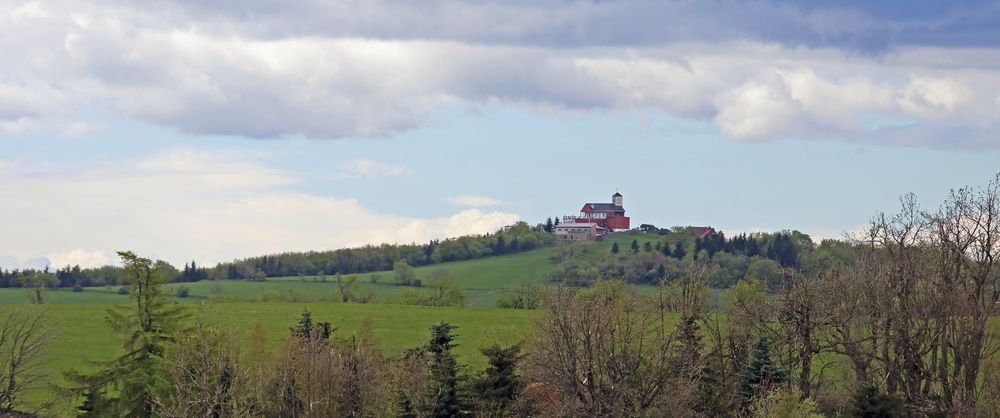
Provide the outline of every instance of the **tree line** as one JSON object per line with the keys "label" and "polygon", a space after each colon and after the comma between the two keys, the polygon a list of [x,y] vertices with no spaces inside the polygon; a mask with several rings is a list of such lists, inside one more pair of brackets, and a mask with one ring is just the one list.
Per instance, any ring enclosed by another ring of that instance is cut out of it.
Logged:
{"label": "tree line", "polygon": [[[543,223],[532,227],[523,221],[489,234],[465,236],[440,240],[432,240],[425,244],[385,244],[325,251],[289,252],[259,256],[220,263],[212,267],[201,267],[194,261],[185,264],[182,271],[162,260],[155,260],[153,267],[168,277],[171,282],[192,282],[209,279],[213,280],[236,279],[262,280],[267,278],[306,275],[342,275],[392,270],[396,261],[405,260],[410,266],[420,266],[492,256],[513,254],[554,245],[556,238],[546,231]],[[78,266],[67,266],[51,271],[48,267],[44,269],[0,270],[0,288],[75,288],[107,286],[118,286],[124,283],[122,277],[124,270],[118,266],[104,266],[96,268],[82,268]]]}
{"label": "tree line", "polygon": [[617,279],[630,283],[655,285],[662,281],[670,282],[680,276],[693,263],[706,265],[709,284],[716,288],[726,288],[747,277],[761,279],[775,287],[789,271],[811,271],[821,268],[831,260],[851,256],[850,244],[842,241],[825,240],[817,247],[809,236],[797,231],[783,231],[772,233],[741,234],[727,239],[722,231],[699,236],[686,228],[678,227],[651,235],[649,241],[634,240],[624,249],[614,242],[609,252],[601,251],[598,242],[580,241],[558,248],[551,259],[560,265],[550,278],[554,282],[577,286],[588,286],[600,280]]}

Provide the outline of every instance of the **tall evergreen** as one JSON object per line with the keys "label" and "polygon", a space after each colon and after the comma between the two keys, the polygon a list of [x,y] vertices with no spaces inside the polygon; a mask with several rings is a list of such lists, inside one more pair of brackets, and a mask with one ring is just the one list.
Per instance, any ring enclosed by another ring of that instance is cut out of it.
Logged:
{"label": "tall evergreen", "polygon": [[679,259],[679,260],[684,258],[686,254],[686,252],[682,243],[681,242],[677,242],[674,249],[672,254],[673,258]]}
{"label": "tall evergreen", "polygon": [[463,400],[459,391],[459,367],[455,356],[452,352],[454,336],[451,332],[458,327],[442,322],[431,327],[432,334],[431,339],[427,347],[427,352],[431,355],[430,362],[431,386],[434,399],[429,416],[436,418],[445,418],[461,416],[465,413]]}
{"label": "tall evergreen", "polygon": [[617,242],[614,242],[611,248],[611,253],[614,254],[618,254],[620,251],[619,247]]}
{"label": "tall evergreen", "polygon": [[774,365],[770,356],[770,350],[768,340],[762,336],[758,341],[742,376],[740,388],[740,394],[742,398],[747,404],[761,388],[761,386],[771,387],[782,385],[787,379],[787,372],[784,370]]}
{"label": "tall evergreen", "polygon": [[85,404],[79,409],[99,411],[102,416],[152,417],[157,397],[169,389],[163,366],[163,355],[166,348],[183,330],[186,314],[181,306],[170,300],[162,290],[160,286],[169,279],[153,267],[152,261],[146,258],[139,257],[130,251],[120,251],[120,255],[124,269],[124,280],[131,285],[130,299],[134,302],[134,306],[116,306],[107,310],[107,320],[112,329],[123,336],[122,355],[108,362],[102,363],[99,371],[89,375],[71,372],[68,378],[80,385],[78,393],[85,395]]}
{"label": "tall evergreen", "polygon": [[864,388],[855,395],[853,400],[853,404],[847,416],[862,418],[902,418],[906,413],[903,403],[900,399],[881,392],[877,387],[869,387]]}
{"label": "tall evergreen", "polygon": [[552,218],[547,218],[547,219],[544,225],[544,231],[549,233],[553,232],[554,226]]}
{"label": "tall evergreen", "polygon": [[497,409],[506,407],[509,403],[513,401],[524,385],[522,378],[516,372],[517,364],[521,357],[521,348],[519,344],[509,346],[493,345],[479,350],[487,357],[489,365],[480,379],[475,383],[474,387],[480,401],[486,403],[489,407]]}
{"label": "tall evergreen", "polygon": [[633,254],[637,254],[638,253],[640,248],[638,243],[637,240],[633,239],[631,243],[630,248]]}

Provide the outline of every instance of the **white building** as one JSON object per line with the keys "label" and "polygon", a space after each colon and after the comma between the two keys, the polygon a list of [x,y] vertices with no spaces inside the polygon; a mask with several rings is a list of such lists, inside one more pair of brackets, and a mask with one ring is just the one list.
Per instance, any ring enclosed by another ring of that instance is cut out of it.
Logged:
{"label": "white building", "polygon": [[606,235],[607,230],[595,223],[587,222],[564,222],[554,227],[554,234],[558,239],[567,240],[587,240]]}

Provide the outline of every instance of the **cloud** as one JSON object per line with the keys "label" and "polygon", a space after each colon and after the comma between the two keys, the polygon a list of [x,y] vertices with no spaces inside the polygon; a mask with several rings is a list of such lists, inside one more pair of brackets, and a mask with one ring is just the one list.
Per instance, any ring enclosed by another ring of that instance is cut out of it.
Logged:
{"label": "cloud", "polygon": [[[989,43],[968,42],[954,49],[947,42],[891,41],[894,36],[929,27],[963,33],[960,23],[998,15],[1000,9],[980,5],[969,9],[911,10],[907,19],[860,3],[837,8],[761,2],[750,5],[680,1],[667,4],[619,2],[495,2],[473,6],[452,2],[411,3],[386,1],[354,3],[300,2],[276,9],[259,3],[171,2],[143,5],[121,1],[99,5],[47,3],[16,4],[0,20],[0,129],[16,133],[47,126],[80,127],[79,110],[95,106],[133,119],[199,135],[230,135],[259,138],[307,137],[320,139],[389,137],[420,126],[432,112],[446,106],[495,104],[564,111],[653,111],[716,124],[722,134],[737,140],[761,141],[784,138],[824,139],[897,143],[867,129],[857,120],[869,111],[916,119],[916,129],[935,133],[940,127],[968,126],[967,138],[941,138],[935,143],[950,146],[1000,146],[1000,139],[983,141],[1000,125],[1000,109],[994,104],[1000,87],[1000,51]],[[861,54],[844,44],[881,36],[882,30],[890,32],[891,50]]]}
{"label": "cloud", "polygon": [[[491,232],[520,218],[512,213],[471,209],[435,217],[419,218],[371,210],[355,199],[306,193],[295,190],[304,180],[294,174],[269,167],[266,156],[236,151],[203,151],[176,149],[140,157],[88,164],[52,164],[24,161],[0,161],[0,194],[19,197],[0,206],[0,217],[5,238],[0,243],[0,253],[23,259],[45,254],[55,266],[70,264],[92,265],[113,261],[115,250],[130,249],[149,257],[163,259],[179,265],[192,259],[204,264],[273,252],[318,250],[385,242],[409,243],[466,234]],[[66,202],[73,202],[72,210],[67,209]]]}
{"label": "cloud", "polygon": [[79,248],[68,251],[49,253],[46,259],[50,260],[50,265],[56,268],[61,268],[65,266],[79,266],[84,268],[97,267],[108,265],[117,264],[117,260],[113,255],[103,250],[98,250],[90,251]]}
{"label": "cloud", "polygon": [[454,205],[476,207],[491,206],[506,205],[504,201],[488,197],[467,194],[449,197],[447,200]]}
{"label": "cloud", "polygon": [[341,173],[343,177],[393,177],[405,175],[412,172],[406,165],[384,163],[368,159],[354,159],[341,164]]}

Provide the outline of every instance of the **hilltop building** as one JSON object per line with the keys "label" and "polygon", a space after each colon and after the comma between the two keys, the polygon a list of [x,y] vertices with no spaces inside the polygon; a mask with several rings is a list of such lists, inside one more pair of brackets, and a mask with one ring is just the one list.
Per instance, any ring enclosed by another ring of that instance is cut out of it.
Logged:
{"label": "hilltop building", "polygon": [[568,240],[583,239],[603,236],[610,232],[630,229],[630,218],[625,215],[625,210],[623,206],[623,196],[617,192],[612,196],[611,203],[585,203],[581,209],[578,216],[567,216],[563,218],[563,222],[554,229],[557,237]]}
{"label": "hilltop building", "polygon": [[584,240],[601,237],[607,235],[607,230],[599,226],[595,223],[587,222],[564,222],[554,226],[554,234],[558,239],[567,240]]}

